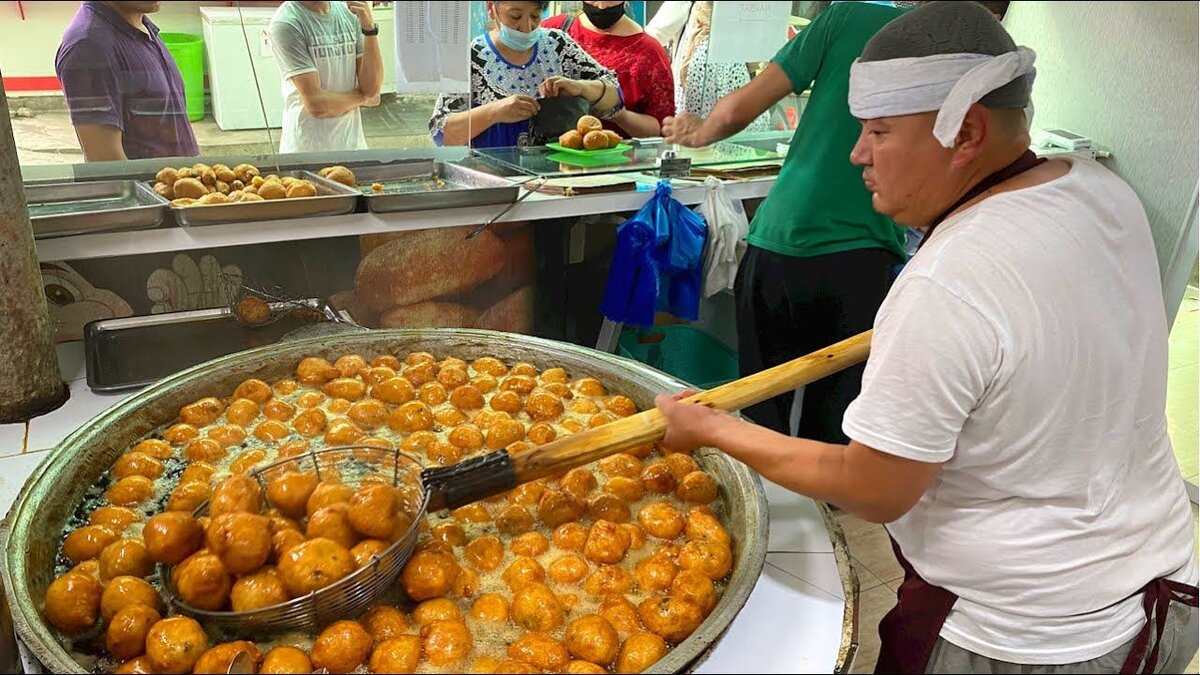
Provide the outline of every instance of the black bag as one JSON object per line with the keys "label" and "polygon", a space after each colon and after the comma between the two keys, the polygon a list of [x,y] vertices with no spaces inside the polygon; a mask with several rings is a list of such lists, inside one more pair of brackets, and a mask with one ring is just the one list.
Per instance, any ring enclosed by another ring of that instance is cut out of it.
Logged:
{"label": "black bag", "polygon": [[[591,105],[583,97],[559,97],[539,99],[540,111],[530,120],[529,143],[539,145],[556,140],[565,132],[576,128],[579,118],[591,113]],[[568,32],[575,19],[575,15],[568,15],[561,29],[564,33]]]}

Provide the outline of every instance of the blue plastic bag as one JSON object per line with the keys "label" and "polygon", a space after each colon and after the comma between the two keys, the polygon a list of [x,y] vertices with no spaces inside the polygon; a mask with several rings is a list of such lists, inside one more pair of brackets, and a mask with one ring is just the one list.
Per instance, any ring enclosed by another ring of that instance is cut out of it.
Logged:
{"label": "blue plastic bag", "polygon": [[600,311],[610,320],[645,327],[653,325],[655,311],[661,309],[685,320],[697,320],[702,287],[703,257],[709,231],[704,218],[672,198],[670,183],[659,180],[654,195],[637,213],[618,228],[615,250]]}

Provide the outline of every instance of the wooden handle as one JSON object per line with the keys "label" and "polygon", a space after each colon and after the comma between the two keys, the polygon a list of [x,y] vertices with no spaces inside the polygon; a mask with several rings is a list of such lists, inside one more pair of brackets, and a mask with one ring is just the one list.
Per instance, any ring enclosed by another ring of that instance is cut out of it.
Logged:
{"label": "wooden handle", "polygon": [[[539,447],[513,454],[512,463],[519,484],[562,472],[623,451],[660,440],[665,433],[665,420],[658,410],[654,408],[593,429],[560,439]],[[695,403],[722,410],[735,411],[790,391],[865,361],[870,351],[871,330],[799,358],[687,398],[684,402]]]}

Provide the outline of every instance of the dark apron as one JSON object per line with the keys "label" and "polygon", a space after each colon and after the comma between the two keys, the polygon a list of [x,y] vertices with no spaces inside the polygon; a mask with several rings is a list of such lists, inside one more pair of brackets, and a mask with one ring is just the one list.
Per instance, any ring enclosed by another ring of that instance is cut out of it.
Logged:
{"label": "dark apron", "polygon": [[[925,673],[942,626],[958,597],[949,590],[930,584],[918,575],[893,539],[893,551],[904,572],[904,579],[897,592],[897,604],[879,623],[880,649],[874,673]],[[1160,578],[1151,581],[1138,591],[1142,596],[1147,621],[1136,637],[1121,672],[1136,673],[1139,664],[1145,659],[1144,673],[1153,673],[1159,657],[1159,647],[1165,627],[1168,605],[1173,600],[1195,607],[1199,604],[1197,587]],[[994,186],[1047,160],[1037,158],[1032,151],[1027,151],[1013,163],[986,177],[937,218],[926,233],[920,245],[925,244],[936,227],[954,210]],[[1153,650],[1149,651],[1152,630],[1155,637]]]}

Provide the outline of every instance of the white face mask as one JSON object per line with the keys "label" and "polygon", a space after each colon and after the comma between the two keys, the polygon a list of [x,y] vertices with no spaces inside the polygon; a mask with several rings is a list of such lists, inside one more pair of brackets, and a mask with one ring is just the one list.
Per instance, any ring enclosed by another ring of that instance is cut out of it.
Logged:
{"label": "white face mask", "polygon": [[541,35],[542,29],[539,27],[530,32],[524,32],[509,27],[501,23],[499,29],[499,40],[507,47],[516,51],[526,51],[532,49],[537,42]]}

